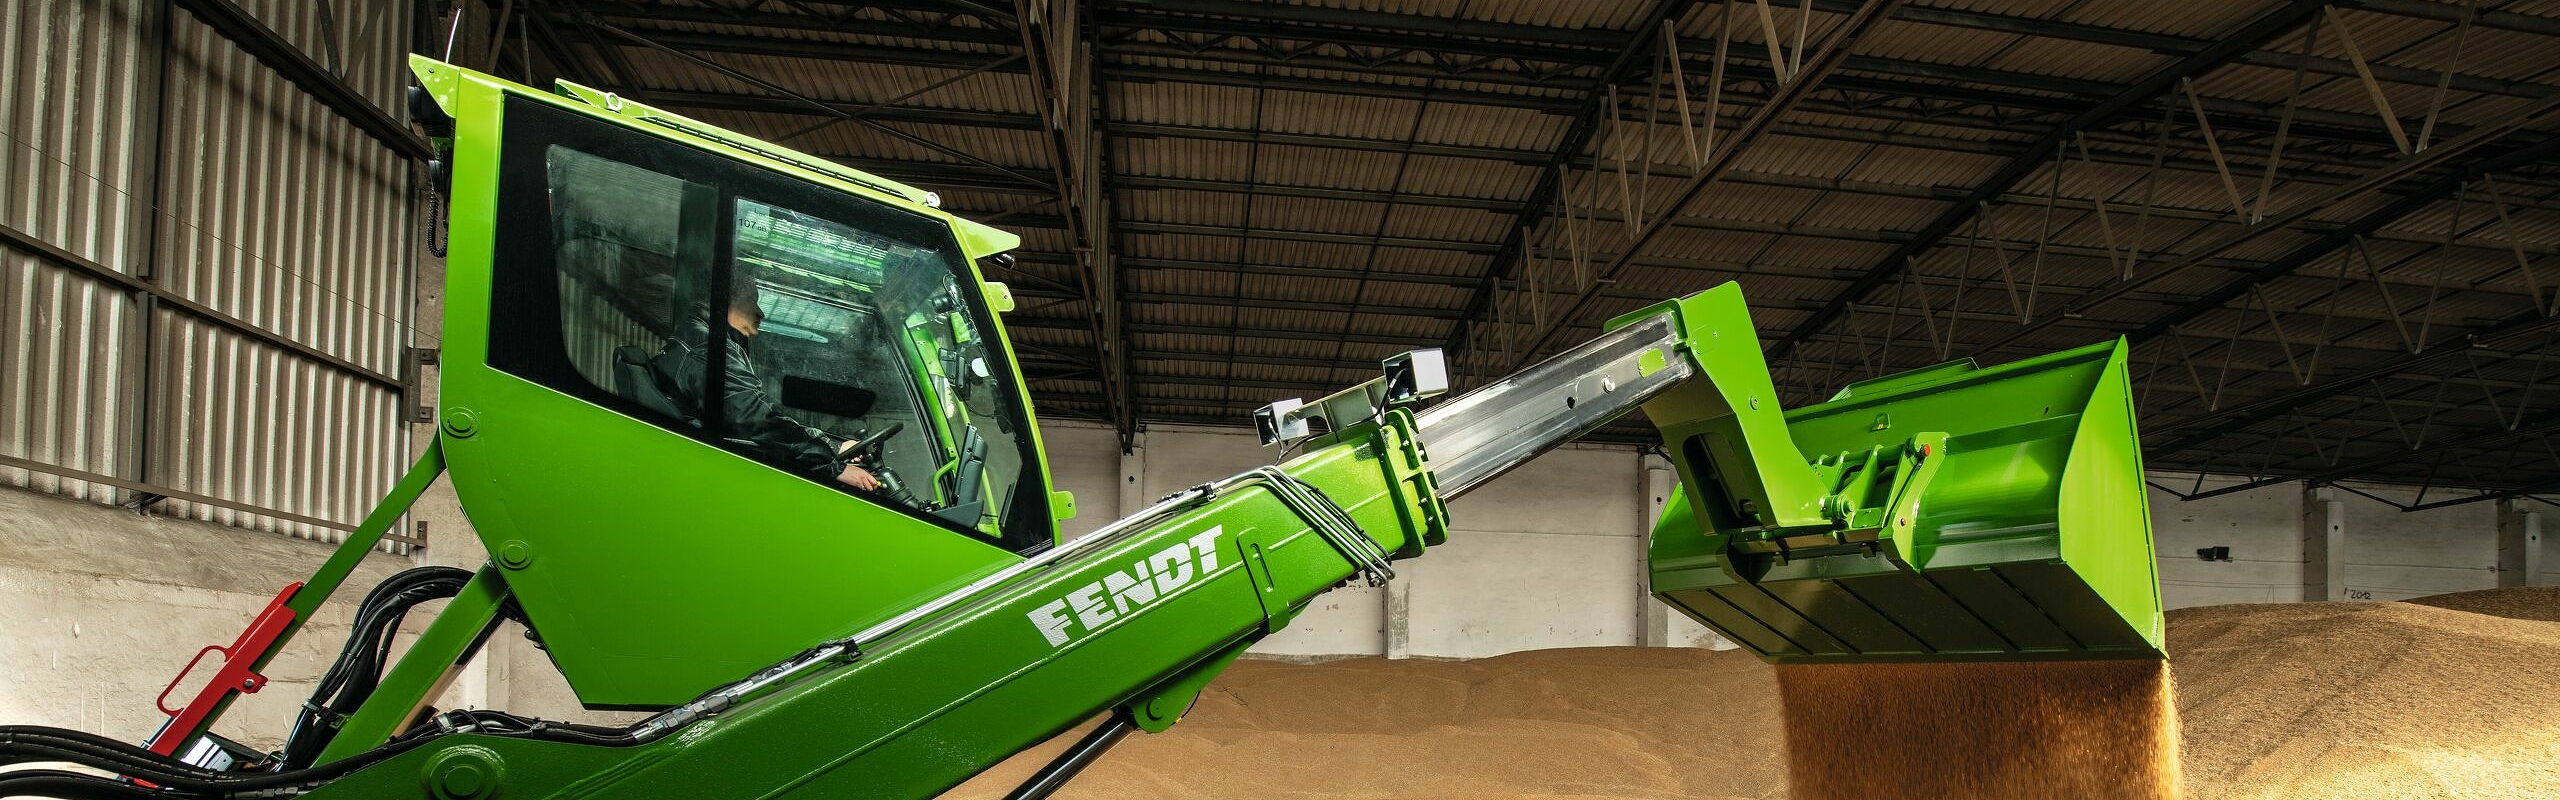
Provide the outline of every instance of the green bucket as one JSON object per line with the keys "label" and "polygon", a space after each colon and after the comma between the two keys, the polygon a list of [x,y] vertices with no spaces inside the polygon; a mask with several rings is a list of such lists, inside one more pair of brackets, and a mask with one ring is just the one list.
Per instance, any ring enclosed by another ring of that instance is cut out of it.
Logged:
{"label": "green bucket", "polygon": [[1769,661],[1785,663],[2130,658],[2161,658],[2162,623],[2140,456],[2128,387],[2125,345],[2118,340],[1989,368],[1959,361],[1856,383],[1826,402],[1780,413],[1738,289],[1731,284],[1622,318],[1621,323],[1667,311],[1678,317],[1692,362],[1705,375],[1645,404],[1682,479],[1652,535],[1648,556],[1654,596]]}

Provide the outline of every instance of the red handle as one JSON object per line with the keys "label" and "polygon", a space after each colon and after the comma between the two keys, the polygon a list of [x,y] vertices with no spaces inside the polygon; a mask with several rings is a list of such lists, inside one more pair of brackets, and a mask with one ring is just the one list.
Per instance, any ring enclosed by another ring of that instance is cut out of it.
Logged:
{"label": "red handle", "polygon": [[164,715],[177,716],[183,713],[183,709],[174,709],[167,706],[166,699],[198,665],[206,654],[217,652],[224,653],[227,661],[231,653],[229,649],[216,645],[208,645],[199,651],[162,691],[155,700],[155,704]]}
{"label": "red handle", "polygon": [[[215,709],[235,693],[253,693],[266,686],[267,680],[253,671],[255,664],[267,656],[297,616],[287,604],[304,584],[298,582],[286,585],[229,648],[217,645],[202,648],[154,702],[162,712],[173,717],[147,744],[148,749],[163,755],[173,755],[180,744],[210,724]],[[183,709],[168,709],[166,699],[208,653],[222,652],[226,659],[213,678]]]}

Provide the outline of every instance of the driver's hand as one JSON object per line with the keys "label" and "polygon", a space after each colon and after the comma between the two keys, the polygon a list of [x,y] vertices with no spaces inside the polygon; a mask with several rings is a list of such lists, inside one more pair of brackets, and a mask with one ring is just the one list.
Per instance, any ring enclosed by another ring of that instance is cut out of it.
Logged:
{"label": "driver's hand", "polygon": [[873,474],[859,466],[847,464],[837,477],[838,481],[853,488],[865,491],[873,491],[879,487],[879,482]]}
{"label": "driver's hand", "polygon": [[859,445],[861,443],[859,439],[846,439],[838,444],[834,451],[839,455],[843,454]]}

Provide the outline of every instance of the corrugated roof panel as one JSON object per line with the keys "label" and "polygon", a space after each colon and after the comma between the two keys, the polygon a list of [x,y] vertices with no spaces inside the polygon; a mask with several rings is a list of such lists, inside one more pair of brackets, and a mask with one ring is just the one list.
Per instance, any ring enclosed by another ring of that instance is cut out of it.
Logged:
{"label": "corrugated roof panel", "polygon": [[1457,310],[1462,308],[1472,296],[1473,288],[1393,281],[1370,280],[1363,282],[1359,294],[1362,303],[1423,311]]}
{"label": "corrugated roof panel", "polygon": [[761,96],[770,95],[753,84],[676,58],[666,54],[651,50],[629,52],[625,61],[630,79],[636,84],[656,89]]}
{"label": "corrugated roof panel", "polygon": [[1255,89],[1182,82],[1107,81],[1105,85],[1112,120],[1120,121],[1244,130],[1262,130],[1256,112]]}
{"label": "corrugated roof panel", "polygon": [[1930,7],[1983,12],[2019,17],[2036,18],[2050,18],[2076,7],[2085,4],[2088,0],[1951,0],[1946,2],[1932,2],[1925,4]]}
{"label": "corrugated roof panel", "polygon": [[1022,237],[1024,249],[1057,253],[1067,252],[1070,248],[1070,241],[1065,231],[1053,228],[1034,228],[1017,225],[1008,225],[1001,221],[994,223],[996,227],[1015,233]]}
{"label": "corrugated roof panel", "polygon": [[[1896,120],[1843,113],[1836,113],[1801,106],[1786,118],[1789,122],[1801,125],[1817,126],[1838,131],[1865,131],[1878,132],[1898,130],[1903,123]],[[1963,131],[1963,135],[1980,137],[1978,133]],[[1720,138],[1726,136],[1729,132],[1719,134]],[[1824,108],[1836,108],[1836,106],[1824,106]]]}
{"label": "corrugated roof panel", "polygon": [[1242,240],[1232,237],[1182,234],[1148,234],[1144,235],[1123,235],[1121,254],[1126,257],[1233,263],[1242,251]]}
{"label": "corrugated roof panel", "polygon": [[[1767,31],[1752,5],[1738,2],[1732,5],[1737,14],[1732,37],[1734,52],[1742,57],[1764,62],[1767,58]],[[1795,5],[1778,0],[1771,0],[1769,6],[1778,41],[1792,53],[1792,47],[1798,39],[1797,33],[1799,18]],[[1815,11],[1805,25],[1802,40],[1810,48],[1816,46],[1847,18],[1843,15]],[[1711,29],[1706,35],[1714,36]]]}
{"label": "corrugated roof panel", "polygon": [[[2016,34],[1989,30],[1892,20],[1878,26],[1857,44],[1857,55],[1935,64],[1978,65],[2000,54],[2024,38]],[[1789,26],[1793,20],[1781,19],[1781,26]],[[1782,27],[1782,31],[1791,34],[1792,27]],[[1765,44],[1760,53],[1765,55]]]}
{"label": "corrugated roof panel", "polygon": [[[2200,96],[2210,99],[2226,99],[2279,107],[2293,91],[2294,71],[2290,69],[2235,63],[2220,66],[2194,78],[2195,86]],[[2174,87],[2162,97],[2176,106],[2179,124],[2193,126],[2191,109],[2183,92]],[[2313,72],[2304,72],[2301,85],[2307,89],[2332,80],[2334,76]],[[2288,56],[2298,51],[2298,44],[2282,49]],[[2144,115],[2155,123],[2160,116],[2156,110]]]}
{"label": "corrugated roof panel", "polygon": [[[970,40],[967,36],[929,40],[881,34],[862,23],[886,20],[878,8],[852,9],[852,15],[842,27],[829,28],[825,22],[813,20],[808,24],[788,25],[750,25],[657,18],[620,20],[619,24],[643,34],[654,31],[749,35],[800,41],[882,45],[923,50],[984,53],[1000,57],[1010,52],[1010,45]],[[992,38],[1014,36],[1011,30],[998,31],[974,24],[972,19],[953,18],[949,30]],[[734,9],[715,4],[677,2],[666,0],[656,5],[701,8],[733,13]]]}
{"label": "corrugated roof panel", "polygon": [[[708,52],[699,57],[813,99],[859,105],[886,101],[961,75],[967,70],[853,61]],[[1039,111],[1028,76],[988,70],[899,101],[901,107],[942,108],[1033,114]],[[709,80],[730,81],[715,72],[652,50],[626,51],[635,67],[648,62],[659,75],[687,70],[712,76]],[[766,90],[751,88],[740,93],[770,95]],[[791,105],[797,101],[777,98],[776,105]]]}
{"label": "corrugated roof panel", "polygon": [[[2394,63],[2394,59],[2422,51],[2414,49],[2424,40],[2441,35],[2449,36],[2455,26],[2444,22],[2350,8],[2332,8],[2327,13],[2327,28],[2323,30],[2321,52],[2344,56],[2344,44],[2339,35],[2342,26],[2352,32],[2353,39],[2367,58],[2383,63]],[[2439,65],[2431,62],[2423,65],[2431,68]]]}
{"label": "corrugated roof panel", "polygon": [[1399,154],[1352,151],[1334,149],[1264,144],[1247,156],[1247,163],[1253,168],[1254,182],[1296,186],[1315,186],[1370,191],[1387,191],[1394,187]]}
{"label": "corrugated roof panel", "polygon": [[2175,57],[2143,49],[2086,42],[2030,37],[2023,37],[1984,65],[1993,69],[2128,85],[2172,64]]}
{"label": "corrugated roof panel", "polygon": [[1244,183],[1252,180],[1249,167],[1253,144],[1180,138],[1112,137],[1111,141],[1117,157],[1113,163],[1117,174]]}
{"label": "corrugated roof panel", "polygon": [[[1773,134],[1765,137],[1736,159],[1735,168],[1759,173],[1822,178],[1842,178],[1865,154],[1872,145],[1827,140],[1798,136]],[[1935,185],[1928,183],[1907,183],[1903,185]]]}
{"label": "corrugated roof panel", "polygon": [[1723,182],[1703,190],[1687,207],[1684,215],[1709,219],[1750,221],[1777,224],[1793,223],[1809,213],[1827,193],[1817,190]]}
{"label": "corrugated roof panel", "polygon": [[1911,186],[1976,186],[2007,162],[2006,156],[1983,153],[1923,150],[1879,144],[1873,152],[1845,175],[1847,179]]}
{"label": "corrugated roof panel", "polygon": [[1238,227],[1246,224],[1245,208],[1249,202],[1246,196],[1234,193],[1161,189],[1121,190],[1114,193],[1116,200],[1115,210],[1119,219]]}
{"label": "corrugated roof panel", "polygon": [[[1452,323],[1446,320],[1415,316],[1360,314],[1347,316],[1350,334],[1381,337],[1393,337],[1413,342],[1418,346],[1431,346],[1443,340],[1448,334]],[[1336,333],[1331,328],[1326,333]]]}
{"label": "corrugated roof panel", "polygon": [[1314,2],[1292,2],[1288,4],[1318,8],[1332,8],[1517,25],[1579,29],[1619,30],[1634,24],[1648,5],[1638,0],[1612,0],[1589,3],[1554,3],[1543,0],[1318,0]]}
{"label": "corrugated roof panel", "polygon": [[1424,110],[1420,125],[1407,136],[1389,135],[1395,139],[1413,138],[1422,141],[1454,145],[1537,150],[1552,150],[1561,138],[1568,121],[1560,116],[1519,109],[1431,102]]}
{"label": "corrugated roof panel", "polygon": [[1297,265],[1356,270],[1369,261],[1372,248],[1367,245],[1309,241],[1302,239],[1272,238],[1257,238],[1249,241],[1245,249],[1247,262],[1261,264]]}
{"label": "corrugated roof panel", "polygon": [[1384,235],[1402,237],[1467,241],[1494,241],[1506,236],[1514,219],[1508,215],[1488,211],[1409,205],[1389,205]]}
{"label": "corrugated roof panel", "polygon": [[[1401,92],[1419,92],[1427,96],[1444,94],[1447,99],[1433,98],[1439,102],[1469,102],[1461,92],[1508,96],[1524,107],[1550,108],[1562,113],[1578,101],[1578,93],[1564,88],[1533,87],[1438,77],[1422,77],[1302,67],[1179,58],[1134,54],[1113,54],[1110,63],[1148,70],[1151,79],[1166,80],[1158,74],[1183,72],[1245,74],[1264,79],[1279,78],[1295,82],[1314,81],[1335,85],[1320,93],[1293,88],[1263,88],[1267,94],[1304,94],[1319,98],[1346,100],[1374,107],[1419,101],[1385,96],[1390,86]],[[1409,127],[1413,116],[1409,105],[1398,119]],[[1380,124],[1372,119],[1342,123],[1371,127]],[[1274,120],[1266,113],[1265,122]]]}
{"label": "corrugated roof panel", "polygon": [[2219,38],[2275,10],[2276,4],[2267,0],[2239,0],[2211,3],[2163,3],[2146,0],[2099,0],[2076,4],[2040,15],[2062,21],[2145,32],[2203,38]]}
{"label": "corrugated roof panel", "polygon": [[[2316,109],[2372,119],[2371,129],[2379,138],[2382,128],[2370,93],[2363,82],[2351,77],[2339,77],[2326,80],[2307,80],[2297,105],[2304,109]],[[2400,83],[2382,83],[2382,87],[2395,112],[2403,116],[2405,126],[2410,126],[2416,117],[2422,116],[2432,101],[2432,87]],[[2465,99],[2464,95],[2457,93],[2453,99]],[[2281,103],[2282,96],[2280,92],[2274,100]]]}
{"label": "corrugated roof panel", "polygon": [[[2512,118],[2541,101],[2518,97],[2490,95],[2473,95],[2467,100],[2457,94],[2450,98],[2440,115],[2439,126],[2478,126],[2492,125]],[[2431,141],[2440,142],[2449,137],[2449,130],[2439,127]],[[2417,131],[2413,129],[2408,132],[2411,137],[2417,136]],[[2412,115],[2423,113],[2413,110]]]}
{"label": "corrugated roof panel", "polygon": [[[1352,306],[1357,300],[1361,290],[1359,281],[1348,277],[1316,277],[1297,275],[1282,275],[1263,272],[1246,272],[1242,279],[1243,296],[1248,303],[1268,302]],[[1312,318],[1331,318],[1336,313],[1299,307],[1293,309]]]}
{"label": "corrugated roof panel", "polygon": [[1551,0],[1470,0],[1458,4],[1466,9],[1464,18],[1491,22],[1577,29],[1623,30],[1636,24],[1644,15],[1650,3],[1639,0],[1605,0],[1601,2],[1558,3]]}
{"label": "corrugated roof panel", "polygon": [[1910,231],[1919,229],[1946,211],[1950,204],[1933,200],[1894,197],[1835,191],[1825,193],[1809,206],[1803,220],[1806,224],[1883,231]]}
{"label": "corrugated roof panel", "polygon": [[1388,208],[1378,203],[1291,197],[1258,197],[1251,205],[1251,225],[1260,229],[1372,236],[1378,233],[1379,220]]}
{"label": "corrugated roof panel", "polygon": [[1775,237],[1771,234],[1715,230],[1674,226],[1660,233],[1646,255],[1668,258],[1705,259],[1726,262],[1748,262],[1765,249]]}
{"label": "corrugated roof panel", "polygon": [[1452,276],[1474,276],[1483,274],[1489,257],[1453,251],[1388,246],[1376,248],[1376,259],[1380,270],[1417,274]]}
{"label": "corrugated roof panel", "polygon": [[1236,296],[1248,282],[1242,272],[1201,269],[1158,269],[1124,266],[1122,270],[1124,291],[1145,294],[1188,295],[1204,298],[1224,298]]}
{"label": "corrugated roof panel", "polygon": [[1538,179],[1538,168],[1499,162],[1431,156],[1412,156],[1405,165],[1402,179],[1397,188],[1402,191],[1423,194],[1505,200],[1520,200],[1526,197]]}
{"label": "corrugated roof panel", "polygon": [[[1046,144],[1037,132],[958,125],[879,123],[881,127],[849,122],[818,127],[790,143],[797,149],[811,153],[885,160],[904,168],[909,165],[962,165],[967,163],[954,151],[1038,177],[1048,174]],[[747,119],[726,113],[703,114],[704,120],[716,124]],[[825,122],[823,118],[808,118],[806,124]],[[904,137],[913,137],[932,144],[919,143]],[[984,169],[970,164],[968,170]]]}
{"label": "corrugated roof panel", "polygon": [[1778,237],[1768,247],[1751,256],[1752,262],[1812,269],[1833,270],[1848,268],[1863,270],[1871,266],[1893,249],[1894,244],[1881,241],[1870,242],[1808,237]]}
{"label": "corrugated roof panel", "polygon": [[[2540,77],[2547,84],[2549,68],[2546,56],[2550,52],[2551,40],[2546,36],[2474,25],[2462,43],[2460,69],[2462,74],[2516,81],[2527,81]],[[2452,37],[2437,37],[2394,57],[2391,61],[2423,69],[2436,70],[2445,66],[2453,49]],[[2513,12],[2517,4],[2509,4],[2500,9]]]}

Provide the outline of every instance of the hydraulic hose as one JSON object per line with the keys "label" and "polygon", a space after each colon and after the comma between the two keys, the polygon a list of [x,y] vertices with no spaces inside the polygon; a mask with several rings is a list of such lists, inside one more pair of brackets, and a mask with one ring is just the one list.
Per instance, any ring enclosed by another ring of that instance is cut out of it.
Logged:
{"label": "hydraulic hose", "polygon": [[27,770],[0,774],[0,797],[16,797],[29,796],[59,798],[66,800],[146,800],[164,796],[138,786],[92,775],[56,770]]}
{"label": "hydraulic hose", "polygon": [[[0,726],[0,766],[36,762],[70,762],[164,786],[163,791],[136,795],[95,793],[100,788],[91,782],[68,779],[93,777],[47,770],[0,773],[0,797],[29,794],[68,797],[225,797],[252,791],[316,785],[395,756],[429,741],[433,736],[414,735],[322,767],[274,773],[222,773],[179,762],[137,746],[83,732],[39,726]],[[31,776],[26,784],[9,783],[22,775]],[[48,787],[44,792],[19,787],[36,785]],[[91,779],[113,785],[114,781]]]}

